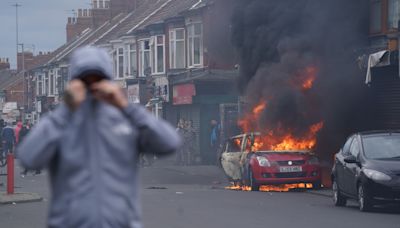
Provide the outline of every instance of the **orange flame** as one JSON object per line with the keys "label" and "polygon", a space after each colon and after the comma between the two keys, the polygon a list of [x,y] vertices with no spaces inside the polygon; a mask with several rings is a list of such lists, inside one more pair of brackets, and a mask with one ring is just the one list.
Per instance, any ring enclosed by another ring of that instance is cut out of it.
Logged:
{"label": "orange flame", "polygon": [[[259,125],[259,121],[262,114],[268,111],[268,101],[261,101],[249,112],[242,117],[237,123],[244,133],[253,132],[261,132],[263,135],[256,138],[253,145],[247,145],[247,151],[270,150],[278,151],[285,150],[310,150],[314,148],[317,141],[316,136],[323,127],[325,123],[322,121],[314,124],[309,127],[308,131],[301,136],[295,136],[294,132],[290,129],[269,129],[268,126],[262,129]],[[300,83],[302,90],[308,90],[312,88],[318,72],[317,68],[313,66],[309,66],[299,72],[297,79],[299,83],[294,84],[294,88],[298,88]]]}
{"label": "orange flame", "polygon": [[316,67],[310,66],[304,70],[304,71],[301,76],[301,78],[304,78],[302,84],[302,89],[304,90],[308,90],[312,88],[318,72]]}
{"label": "orange flame", "polygon": [[[288,192],[294,189],[309,189],[313,188],[313,184],[309,183],[299,183],[297,184],[292,184],[272,185],[264,185],[260,186],[259,191],[266,192]],[[224,188],[230,190],[247,191],[251,191],[251,187],[249,186],[234,184],[233,184],[230,186]]]}

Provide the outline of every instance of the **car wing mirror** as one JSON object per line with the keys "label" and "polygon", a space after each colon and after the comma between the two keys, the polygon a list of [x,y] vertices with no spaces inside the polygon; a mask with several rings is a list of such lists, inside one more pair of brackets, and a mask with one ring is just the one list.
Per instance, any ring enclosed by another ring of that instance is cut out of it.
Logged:
{"label": "car wing mirror", "polygon": [[345,157],[344,160],[346,163],[353,164],[359,163],[356,157],[352,155]]}

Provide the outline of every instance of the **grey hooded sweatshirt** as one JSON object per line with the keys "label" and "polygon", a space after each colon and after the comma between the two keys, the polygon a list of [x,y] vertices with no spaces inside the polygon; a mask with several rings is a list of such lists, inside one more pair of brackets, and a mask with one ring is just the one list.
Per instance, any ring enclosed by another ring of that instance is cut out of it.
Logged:
{"label": "grey hooded sweatshirt", "polygon": [[[177,150],[181,143],[181,139],[170,125],[163,121],[155,118],[142,107],[137,105],[130,105],[124,110],[120,110],[112,106],[94,99],[89,96],[78,109],[72,112],[63,104],[50,114],[42,118],[26,137],[17,150],[21,164],[26,168],[34,170],[44,168],[49,168],[52,195],[51,204],[49,210],[48,227],[55,228],[141,228],[141,212],[138,195],[138,172],[137,163],[139,152],[149,152],[161,155],[170,154]],[[84,77],[87,71],[96,71],[111,80],[112,70],[111,60],[105,51],[94,47],[85,47],[76,51],[72,56],[70,68],[70,79]]]}

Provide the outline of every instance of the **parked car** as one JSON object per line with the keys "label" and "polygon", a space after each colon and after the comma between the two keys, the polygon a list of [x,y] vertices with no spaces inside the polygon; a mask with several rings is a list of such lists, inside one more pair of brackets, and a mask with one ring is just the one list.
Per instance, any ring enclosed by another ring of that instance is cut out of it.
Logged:
{"label": "parked car", "polygon": [[333,198],[335,206],[345,206],[348,199],[356,199],[359,203],[359,209],[362,211],[370,211],[374,205],[387,202],[400,204],[400,131],[376,131],[374,132],[365,132],[357,133],[349,137],[344,145],[336,155],[331,177],[333,189]]}
{"label": "parked car", "polygon": [[229,180],[236,183],[250,186],[252,191],[258,191],[261,185],[273,185],[303,183],[312,183],[314,187],[319,188],[321,185],[321,170],[318,158],[310,151],[301,150],[291,151],[275,151],[265,150],[252,151],[253,145],[261,135],[258,133],[249,133],[236,136],[228,139],[224,145],[221,157],[221,164]]}

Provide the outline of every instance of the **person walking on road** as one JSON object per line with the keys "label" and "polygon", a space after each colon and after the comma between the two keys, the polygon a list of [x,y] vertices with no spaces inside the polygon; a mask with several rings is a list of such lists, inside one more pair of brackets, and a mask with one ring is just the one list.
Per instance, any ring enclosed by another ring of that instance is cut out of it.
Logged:
{"label": "person walking on road", "polygon": [[171,154],[181,146],[181,139],[172,127],[163,120],[158,120],[142,107],[138,105],[129,104],[122,89],[116,84],[111,81],[113,69],[111,59],[105,50],[93,47],[84,47],[77,50],[72,54],[69,71],[69,81],[65,94],[64,101],[51,113],[41,119],[20,144],[17,150],[21,164],[28,169],[37,169],[45,167],[49,169],[52,192],[52,196],[48,219],[48,227],[55,228],[141,228],[141,212],[138,196],[138,159],[139,153],[153,153],[159,156]]}
{"label": "person walking on road", "polygon": [[6,157],[8,153],[13,153],[14,148],[16,141],[14,130],[11,125],[8,121],[6,127],[4,127],[1,134],[3,142],[3,157]]}

